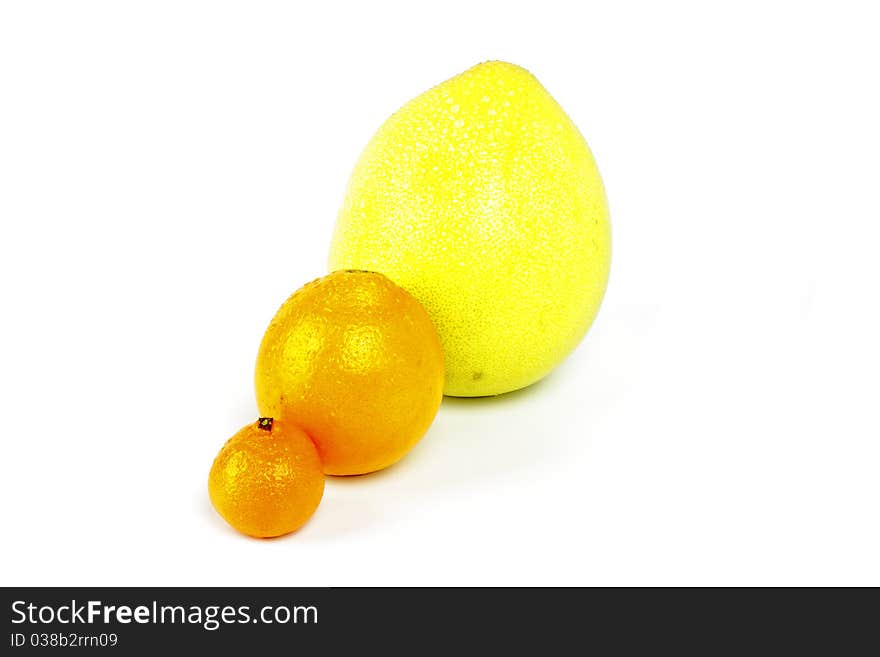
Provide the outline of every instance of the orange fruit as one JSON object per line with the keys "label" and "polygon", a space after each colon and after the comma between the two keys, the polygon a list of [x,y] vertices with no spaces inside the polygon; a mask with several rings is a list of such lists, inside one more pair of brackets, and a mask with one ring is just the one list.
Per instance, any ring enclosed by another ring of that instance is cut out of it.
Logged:
{"label": "orange fruit", "polygon": [[238,531],[253,537],[275,537],[295,531],[310,518],[320,503],[324,488],[324,478],[319,455],[308,435],[296,426],[266,417],[243,428],[225,443],[214,461],[209,476],[208,485],[211,502],[220,515]]}
{"label": "orange fruit", "polygon": [[384,468],[400,460],[427,431],[441,403],[444,380],[443,356],[440,340],[429,316],[417,300],[382,274],[344,269],[311,282],[297,291],[283,304],[268,327],[259,349],[255,374],[256,397],[261,414],[286,419],[302,427],[316,443],[326,474],[341,475],[363,474]]}

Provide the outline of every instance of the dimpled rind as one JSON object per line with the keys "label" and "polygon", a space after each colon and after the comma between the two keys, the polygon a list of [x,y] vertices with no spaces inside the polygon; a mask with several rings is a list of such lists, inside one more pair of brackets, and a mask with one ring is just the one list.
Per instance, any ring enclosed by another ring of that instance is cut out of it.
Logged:
{"label": "dimpled rind", "polygon": [[444,376],[442,347],[431,319],[417,300],[382,274],[358,271],[340,271],[309,283],[293,294],[280,308],[267,329],[259,349],[255,373],[256,400],[262,415],[286,418],[304,428],[316,443],[327,474],[340,475],[362,474],[385,468],[402,458],[426,433],[436,414],[442,399]]}
{"label": "dimpled rind", "polygon": [[321,461],[313,442],[300,428],[277,421],[266,423],[254,423],[243,428],[225,443],[212,465],[208,485],[211,502],[220,515],[233,527],[250,536],[264,538],[279,536],[297,530],[313,515],[321,500],[324,488],[324,478]]}
{"label": "dimpled rind", "polygon": [[355,268],[382,272],[419,299],[433,319],[444,347],[446,369],[445,394],[456,396],[496,395],[524,387],[544,377],[578,345],[596,316],[607,285],[610,263],[610,228],[604,188],[589,147],[564,111],[528,71],[504,62],[485,62],[415,98],[387,120],[364,150],[352,174],[335,229],[329,257],[330,270]]}

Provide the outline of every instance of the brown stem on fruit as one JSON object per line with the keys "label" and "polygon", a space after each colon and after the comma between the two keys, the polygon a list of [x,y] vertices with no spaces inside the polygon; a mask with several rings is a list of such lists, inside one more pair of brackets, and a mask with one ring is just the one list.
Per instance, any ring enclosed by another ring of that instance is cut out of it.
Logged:
{"label": "brown stem on fruit", "polygon": [[266,431],[271,432],[274,423],[274,419],[270,417],[265,417],[263,418],[259,418],[258,423],[259,428]]}

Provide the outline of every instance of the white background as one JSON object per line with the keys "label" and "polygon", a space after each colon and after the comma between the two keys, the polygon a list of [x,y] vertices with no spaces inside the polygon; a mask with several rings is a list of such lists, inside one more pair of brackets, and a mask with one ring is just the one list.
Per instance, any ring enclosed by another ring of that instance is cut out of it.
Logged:
{"label": "white background", "polygon": [[[517,3],[5,2],[0,9],[0,218],[2,466],[2,583],[6,585],[575,585],[880,585],[880,263],[880,48],[871,3],[555,3]],[[251,375],[259,339],[272,314],[291,291],[325,272],[330,235],[348,175],[362,147],[385,118],[411,97],[487,58],[508,60],[529,68],[565,108],[591,144],[608,188],[614,243],[611,283],[598,320],[582,345],[553,375],[531,389],[491,400],[446,400],[429,434],[402,463],[376,476],[329,481],[322,506],[305,528],[281,540],[257,541],[238,535],[215,514],[206,495],[206,474],[218,449],[240,426],[256,419]]]}

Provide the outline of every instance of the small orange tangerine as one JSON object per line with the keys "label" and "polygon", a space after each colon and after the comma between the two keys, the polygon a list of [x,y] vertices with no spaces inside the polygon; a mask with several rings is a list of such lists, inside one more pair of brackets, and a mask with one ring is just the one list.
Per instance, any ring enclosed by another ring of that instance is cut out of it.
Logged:
{"label": "small orange tangerine", "polygon": [[208,486],[211,502],[220,515],[235,529],[250,536],[264,538],[279,536],[299,529],[312,515],[320,503],[324,488],[324,477],[318,452],[307,434],[297,426],[265,417],[243,428],[227,441],[214,461],[209,475]]}

